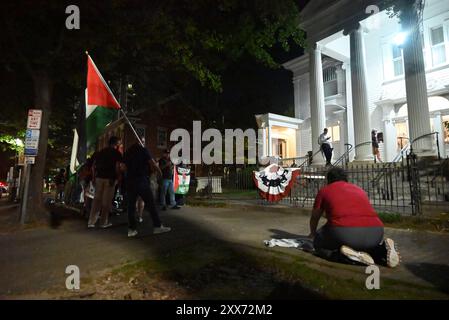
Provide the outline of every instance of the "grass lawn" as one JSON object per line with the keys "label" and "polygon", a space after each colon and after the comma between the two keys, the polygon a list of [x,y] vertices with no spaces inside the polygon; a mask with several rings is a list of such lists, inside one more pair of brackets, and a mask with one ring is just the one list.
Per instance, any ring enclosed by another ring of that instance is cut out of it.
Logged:
{"label": "grass lawn", "polygon": [[96,293],[92,297],[96,299],[111,298],[154,299],[423,299],[448,298],[448,296],[430,287],[422,287],[399,281],[381,279],[381,290],[368,290],[365,286],[366,275],[363,267],[340,265],[336,268],[309,262],[291,250],[287,253],[267,248],[257,248],[241,246],[232,247],[228,244],[220,242],[202,242],[171,252],[167,252],[162,258],[145,260],[135,263],[130,263],[113,269],[93,283]]}

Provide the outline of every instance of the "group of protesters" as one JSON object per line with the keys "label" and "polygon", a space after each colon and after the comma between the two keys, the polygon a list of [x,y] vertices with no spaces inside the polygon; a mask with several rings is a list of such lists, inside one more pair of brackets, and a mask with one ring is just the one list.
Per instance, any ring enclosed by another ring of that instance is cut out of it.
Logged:
{"label": "group of protesters", "polygon": [[160,202],[162,210],[167,210],[167,194],[169,197],[171,209],[180,209],[176,201],[173,184],[173,164],[170,158],[170,153],[167,149],[157,163],[145,145],[145,138],[140,136],[140,141],[132,145],[124,153],[121,140],[115,136],[109,138],[108,146],[93,155],[86,163],[80,173],[80,178],[83,188],[84,204],[88,211],[88,228],[95,228],[99,221],[99,228],[108,228],[112,226],[109,218],[117,188],[124,197],[124,202],[127,208],[128,220],[128,237],[134,237],[138,234],[137,227],[137,221],[142,222],[144,208],[148,210],[153,223],[153,234],[169,232],[171,228],[163,225],[159,216],[159,211],[154,198],[150,176],[155,172],[161,177],[160,190]]}

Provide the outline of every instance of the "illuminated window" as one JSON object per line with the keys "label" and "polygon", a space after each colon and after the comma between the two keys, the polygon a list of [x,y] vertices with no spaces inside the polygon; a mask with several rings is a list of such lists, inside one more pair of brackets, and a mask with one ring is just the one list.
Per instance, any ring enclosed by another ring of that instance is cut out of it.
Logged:
{"label": "illuminated window", "polygon": [[447,126],[449,125],[449,116],[444,116],[442,117],[443,123],[444,137],[444,141],[445,143],[449,143],[449,130]]}
{"label": "illuminated window", "polygon": [[340,141],[340,127],[341,126],[337,125],[328,128],[328,132],[331,137],[331,142],[336,142]]}
{"label": "illuminated window", "polygon": [[431,42],[432,62],[433,66],[436,66],[442,64],[446,62],[446,51],[443,26],[442,26],[435,28],[431,29]]}

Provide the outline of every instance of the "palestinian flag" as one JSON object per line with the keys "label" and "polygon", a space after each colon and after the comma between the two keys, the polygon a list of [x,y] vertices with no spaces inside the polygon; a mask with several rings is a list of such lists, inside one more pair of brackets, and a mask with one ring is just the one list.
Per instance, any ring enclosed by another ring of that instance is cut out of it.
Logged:
{"label": "palestinian flag", "polygon": [[300,170],[292,168],[286,169],[279,166],[275,164],[271,164],[263,170],[258,172],[254,171],[253,174],[253,179],[255,184],[259,191],[260,196],[270,202],[275,202],[279,201],[288,195],[296,180],[300,173]]}
{"label": "palestinian flag", "polygon": [[121,107],[90,56],[88,54],[87,73],[86,106],[86,133],[87,149],[91,151],[94,147],[98,137],[103,132],[104,128],[116,118],[117,112]]}
{"label": "palestinian flag", "polygon": [[190,180],[190,169],[176,166],[174,166],[173,184],[175,193],[178,194],[187,194],[189,190]]}

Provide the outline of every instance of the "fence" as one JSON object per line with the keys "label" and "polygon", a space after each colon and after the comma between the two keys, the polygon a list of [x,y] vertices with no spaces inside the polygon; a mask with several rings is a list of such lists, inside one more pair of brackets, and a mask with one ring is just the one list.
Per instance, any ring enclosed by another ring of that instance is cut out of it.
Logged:
{"label": "fence", "polygon": [[[357,165],[350,165],[347,169],[348,181],[357,185],[364,189],[368,196],[372,205],[379,211],[400,213],[413,215],[422,213],[423,205],[449,208],[449,159],[437,160],[438,159],[428,160],[423,163],[416,162],[411,158],[406,162]],[[316,169],[305,167],[291,191],[289,196],[283,199],[281,203],[303,207],[312,207],[316,194],[326,183],[326,173],[324,169]]]}
{"label": "fence", "polygon": [[[432,158],[418,159],[411,153],[397,162],[381,163],[357,164],[342,162],[348,176],[348,181],[357,185],[364,189],[374,207],[379,211],[400,213],[410,215],[422,214],[424,206],[433,206],[449,210],[449,159],[436,159]],[[317,193],[326,183],[327,168],[310,166],[307,161],[300,167],[301,173],[287,197],[281,200],[280,204],[303,207],[312,207]],[[258,167],[248,168],[226,168],[222,176],[212,175],[199,179],[196,188],[196,194],[211,197],[215,194],[231,190],[255,190],[253,179],[253,170],[258,170]],[[294,168],[298,162],[288,160],[281,164],[287,168],[290,161]],[[268,204],[266,201],[260,200],[260,204]]]}

